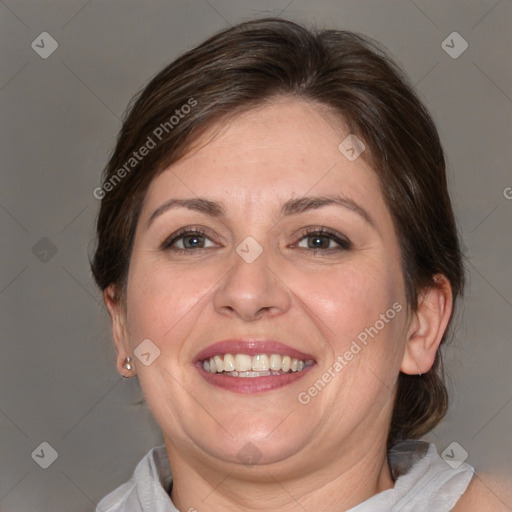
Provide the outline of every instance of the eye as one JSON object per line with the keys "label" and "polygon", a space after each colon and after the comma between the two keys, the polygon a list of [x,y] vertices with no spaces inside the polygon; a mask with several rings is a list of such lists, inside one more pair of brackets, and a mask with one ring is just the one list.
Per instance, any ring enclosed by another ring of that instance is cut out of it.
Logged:
{"label": "eye", "polygon": [[[190,249],[197,249],[201,250],[209,247],[204,246],[205,240],[209,240],[207,233],[200,228],[192,227],[194,228],[187,227],[189,228],[184,228],[173,234],[164,241],[161,245],[161,250],[172,250],[178,252],[190,252]],[[173,247],[177,243],[181,243],[181,247]]]}
{"label": "eye", "polygon": [[[342,251],[352,249],[352,244],[348,239],[342,235],[323,227],[321,228],[308,228],[300,234],[301,238],[298,246],[302,248],[311,249],[315,252],[319,251],[323,252]],[[331,242],[337,243],[338,247],[330,247]],[[306,246],[301,245],[306,238],[306,242]],[[308,242],[307,239],[310,239],[311,243]]]}
{"label": "eye", "polygon": [[[300,241],[295,245],[302,249],[309,249],[315,252],[329,253],[334,251],[338,252],[352,249],[352,244],[347,238],[340,234],[323,227],[317,228],[309,228],[303,231],[300,235]],[[161,250],[170,250],[180,253],[190,252],[194,249],[200,251],[216,245],[205,246],[207,240],[212,241],[213,237],[208,235],[206,231],[199,227],[188,227],[182,229],[168,237],[161,245]],[[332,242],[338,247],[331,247]],[[303,240],[306,240],[306,245],[304,246]],[[309,238],[311,242],[307,241]]]}

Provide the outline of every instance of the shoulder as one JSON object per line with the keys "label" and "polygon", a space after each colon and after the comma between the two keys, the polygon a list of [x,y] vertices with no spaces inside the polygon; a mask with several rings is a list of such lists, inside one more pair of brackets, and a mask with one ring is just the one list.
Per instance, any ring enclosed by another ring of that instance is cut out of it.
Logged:
{"label": "shoulder", "polygon": [[469,485],[464,493],[457,502],[452,512],[480,512],[484,511],[503,512],[512,512],[512,479],[503,477],[484,477],[482,478],[475,473]]}
{"label": "shoulder", "polygon": [[[138,463],[130,479],[126,482],[122,484],[100,500],[97,506],[96,512],[120,512],[128,510],[131,512],[141,512],[146,509],[145,504],[169,503],[169,497],[162,484],[166,484],[166,488],[170,485],[172,478],[165,448],[163,445],[150,449]],[[170,511],[176,509],[172,508],[165,508]]]}

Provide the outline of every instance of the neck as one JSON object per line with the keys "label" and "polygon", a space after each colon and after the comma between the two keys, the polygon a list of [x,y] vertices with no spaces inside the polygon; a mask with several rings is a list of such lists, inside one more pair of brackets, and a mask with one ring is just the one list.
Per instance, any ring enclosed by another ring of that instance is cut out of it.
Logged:
{"label": "neck", "polygon": [[345,511],[365,501],[376,494],[395,487],[387,460],[386,437],[381,437],[364,445],[348,442],[345,446],[358,446],[349,450],[342,449],[317,467],[310,463],[304,463],[305,455],[297,456],[297,460],[260,466],[242,467],[197,458],[197,454],[185,453],[166,439],[165,443],[171,466],[173,477],[172,501],[179,510],[208,512],[247,511],[278,511],[291,512],[309,510],[321,510],[326,512]]}

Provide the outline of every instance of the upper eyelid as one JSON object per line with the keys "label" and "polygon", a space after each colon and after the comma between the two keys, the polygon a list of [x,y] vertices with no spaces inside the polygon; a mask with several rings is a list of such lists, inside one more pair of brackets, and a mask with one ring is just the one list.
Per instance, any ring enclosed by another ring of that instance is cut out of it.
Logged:
{"label": "upper eyelid", "polygon": [[[301,229],[293,238],[298,238],[297,242],[301,242],[304,238],[318,234],[321,236],[329,237],[339,245],[342,246],[347,245],[352,246],[351,240],[343,234],[338,232],[336,230],[322,226],[309,226]],[[177,241],[188,235],[196,233],[207,238],[215,243],[218,243],[215,236],[210,236],[210,230],[201,226],[194,226],[192,225],[179,229],[174,233],[169,236],[160,244],[162,248],[169,248]],[[337,237],[339,241],[334,240]],[[187,249],[178,249],[182,251]]]}
{"label": "upper eyelid", "polygon": [[187,235],[191,233],[198,233],[202,236],[204,236],[217,243],[214,236],[209,235],[209,231],[205,228],[197,226],[187,226],[189,227],[180,228],[170,235],[164,238],[160,245],[163,248],[170,246],[171,243],[173,243]]}

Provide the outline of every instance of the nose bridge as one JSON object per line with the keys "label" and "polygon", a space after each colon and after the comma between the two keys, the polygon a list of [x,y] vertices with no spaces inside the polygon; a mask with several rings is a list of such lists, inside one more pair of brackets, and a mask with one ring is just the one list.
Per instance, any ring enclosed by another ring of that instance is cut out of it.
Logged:
{"label": "nose bridge", "polygon": [[221,286],[216,292],[214,300],[214,307],[218,312],[236,314],[246,320],[254,319],[264,311],[268,314],[274,314],[285,311],[289,306],[289,294],[283,283],[274,275],[272,251],[262,245],[253,236],[248,236],[234,248],[229,260],[230,267]]}

